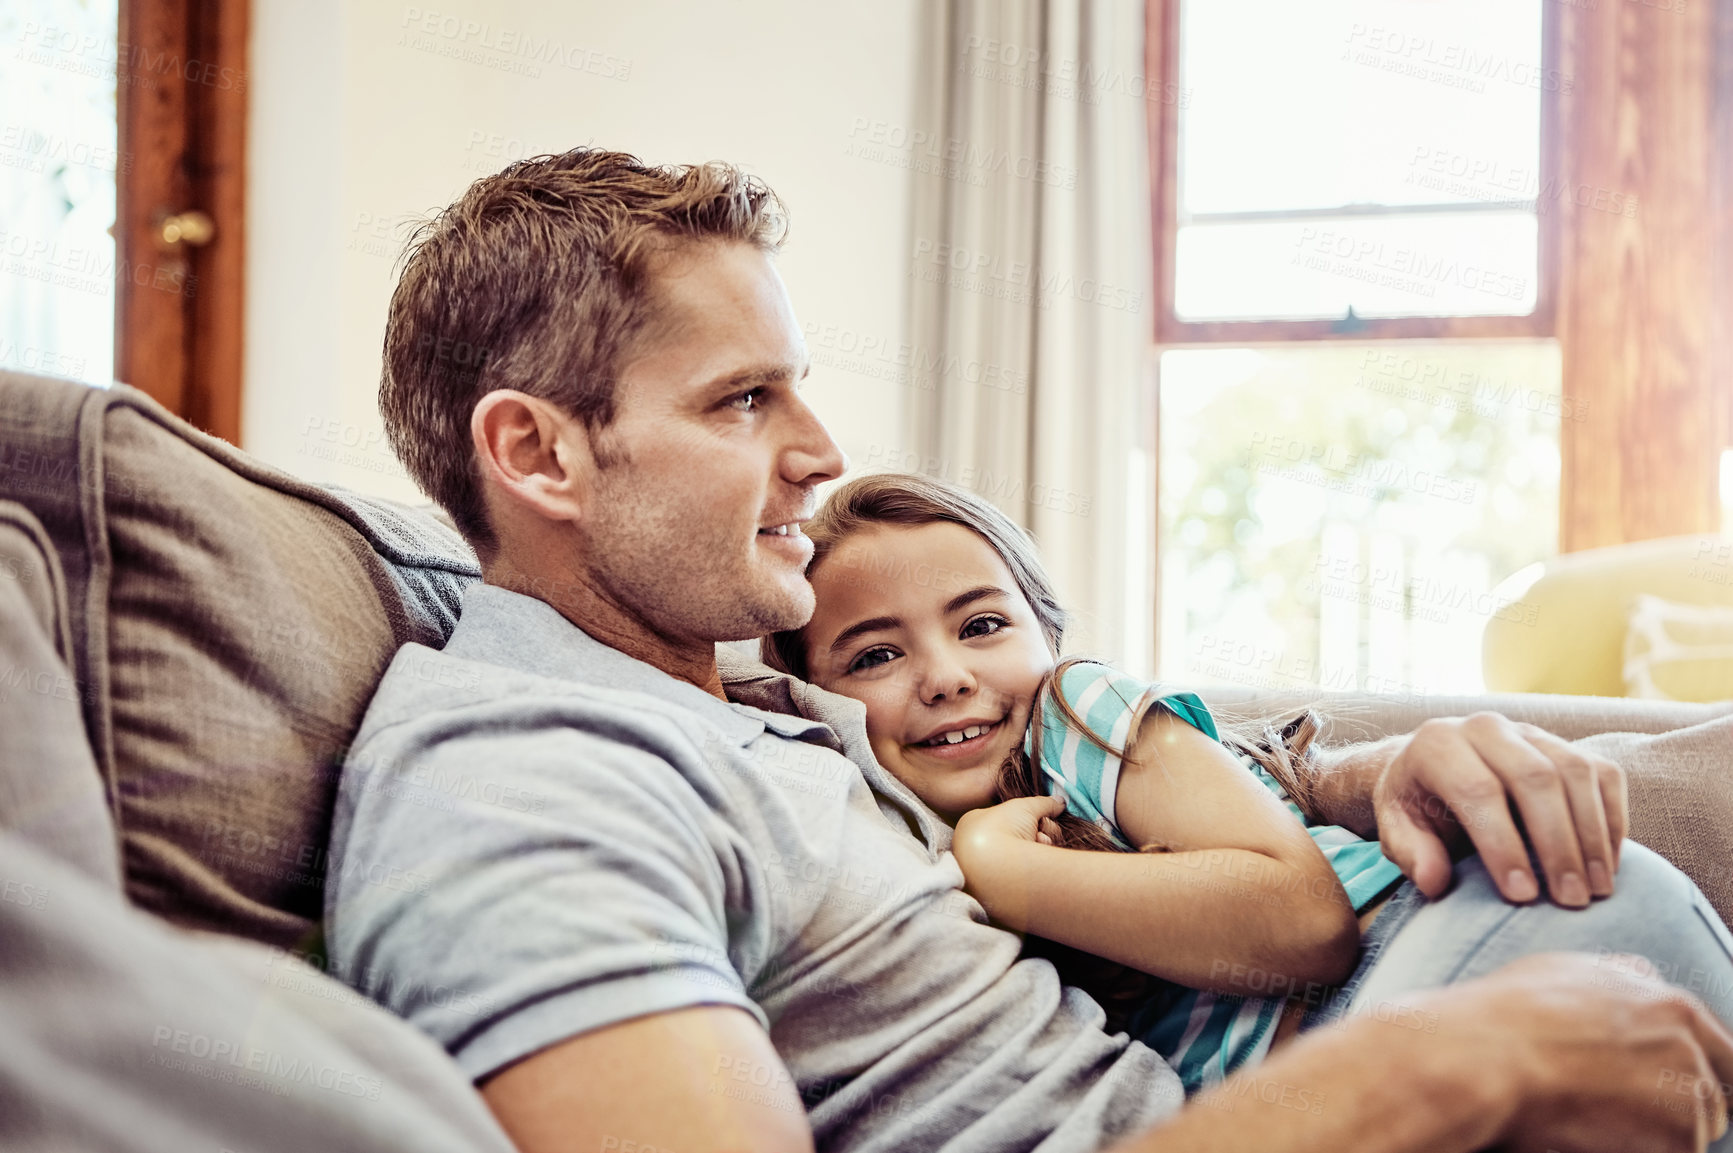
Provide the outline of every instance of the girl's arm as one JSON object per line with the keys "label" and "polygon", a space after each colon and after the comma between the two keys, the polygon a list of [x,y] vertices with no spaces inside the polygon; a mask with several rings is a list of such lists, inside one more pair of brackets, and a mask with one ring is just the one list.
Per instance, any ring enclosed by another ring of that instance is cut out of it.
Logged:
{"label": "girl's arm", "polygon": [[1039,818],[1062,810],[1059,798],[1024,798],[966,814],[958,823],[952,847],[971,891],[996,921],[1190,987],[1232,993],[1279,996],[1308,985],[1339,982],[1353,970],[1359,942],[1357,920],[1338,879],[1311,837],[1282,802],[1219,743],[1169,713],[1151,710],[1120,770],[1114,820],[1132,844],[1160,843],[1171,852],[1117,853],[1057,848],[1036,840]]}

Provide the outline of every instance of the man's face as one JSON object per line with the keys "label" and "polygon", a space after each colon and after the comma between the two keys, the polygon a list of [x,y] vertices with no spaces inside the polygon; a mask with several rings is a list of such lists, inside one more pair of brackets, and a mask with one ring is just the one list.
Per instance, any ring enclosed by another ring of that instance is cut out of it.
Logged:
{"label": "man's face", "polygon": [[603,596],[675,644],[744,639],[803,624],[813,612],[813,593],[803,574],[813,547],[799,526],[813,513],[813,487],[842,473],[845,463],[840,450],[796,390],[808,364],[803,338],[771,258],[746,243],[706,243],[686,246],[667,257],[655,275],[653,319],[621,373],[614,421],[597,440],[617,462],[596,470],[592,498],[582,523],[581,564]]}

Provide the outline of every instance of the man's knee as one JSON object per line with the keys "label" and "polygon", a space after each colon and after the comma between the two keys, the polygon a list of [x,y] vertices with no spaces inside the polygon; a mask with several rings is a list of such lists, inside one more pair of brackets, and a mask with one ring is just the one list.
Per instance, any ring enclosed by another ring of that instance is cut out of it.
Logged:
{"label": "man's knee", "polygon": [[[1599,908],[1611,901],[1621,907],[1647,900],[1677,901],[1690,893],[1692,883],[1685,874],[1660,854],[1628,838],[1619,850],[1620,863],[1614,881],[1614,894],[1609,898],[1597,900],[1583,910],[1560,910],[1570,912],[1585,912]],[[1471,888],[1496,896],[1496,888],[1477,854],[1457,862],[1457,883],[1468,881]],[[1530,861],[1538,877],[1544,878],[1545,872],[1538,856],[1531,850]],[[1537,904],[1548,903],[1544,895]]]}
{"label": "man's knee", "polygon": [[1664,899],[1677,899],[1690,893],[1692,883],[1686,875],[1660,854],[1639,843],[1626,839],[1619,851],[1619,867],[1614,879],[1614,898],[1628,897],[1640,901],[1647,898]]}
{"label": "man's knee", "polygon": [[[1651,960],[1660,979],[1698,993],[1711,993],[1722,1005],[1733,991],[1733,965],[1729,964],[1726,930],[1687,876],[1658,853],[1629,840],[1622,846],[1614,893],[1583,910],[1561,911],[1549,929],[1559,935],[1559,947],[1591,953],[1605,961],[1616,954],[1638,954]],[[1717,987],[1702,987],[1709,980]]]}

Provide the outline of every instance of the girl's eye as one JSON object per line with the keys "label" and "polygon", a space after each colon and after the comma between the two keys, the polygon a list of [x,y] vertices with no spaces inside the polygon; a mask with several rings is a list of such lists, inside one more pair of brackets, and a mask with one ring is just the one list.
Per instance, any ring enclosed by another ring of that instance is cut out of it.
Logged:
{"label": "girl's eye", "polygon": [[728,406],[743,412],[755,411],[761,403],[761,398],[764,390],[758,387],[731,399],[727,402]]}
{"label": "girl's eye", "polygon": [[866,650],[856,656],[848,667],[848,672],[853,673],[865,671],[881,666],[896,657],[894,650],[882,646]]}
{"label": "girl's eye", "polygon": [[1006,618],[993,614],[983,614],[970,619],[963,627],[960,634],[962,638],[985,636],[996,632],[1010,624]]}

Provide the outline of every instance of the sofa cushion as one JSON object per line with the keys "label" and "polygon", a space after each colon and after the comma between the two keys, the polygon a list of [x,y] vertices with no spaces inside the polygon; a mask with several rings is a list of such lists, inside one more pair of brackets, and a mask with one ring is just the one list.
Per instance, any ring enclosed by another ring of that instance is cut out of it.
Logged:
{"label": "sofa cushion", "polygon": [[325,842],[341,760],[389,657],[409,640],[441,647],[456,618],[462,587],[479,576],[473,556],[455,533],[424,511],[306,484],[193,429],[136,391],[0,374],[0,493],[37,510],[68,571],[73,641],[88,730],[119,830],[127,892],[136,904],[181,924],[289,946],[306,943],[321,917]]}
{"label": "sofa cushion", "polygon": [[1733,699],[1733,606],[1680,604],[1647,594],[1635,595],[1629,615],[1625,642],[1623,671],[1627,695],[1635,698],[1703,702]]}
{"label": "sofa cushion", "polygon": [[[64,582],[54,550],[36,518],[15,502],[0,501],[0,829],[31,843],[117,894],[121,886],[116,830],[105,803],[105,790],[82,725],[78,684],[70,670],[71,644]],[[0,900],[36,899],[15,891],[16,879],[7,877]]]}
{"label": "sofa cushion", "polygon": [[1631,838],[1658,852],[1691,878],[1708,898],[1723,920],[1733,925],[1733,871],[1726,866],[1733,857],[1733,715],[1724,715],[1699,724],[1663,733],[1645,734],[1610,732],[1589,736],[1577,743],[1580,749],[1606,757],[1627,769],[1631,801]]}
{"label": "sofa cushion", "polygon": [[1701,534],[1638,541],[1563,554],[1547,562],[1543,574],[1520,597],[1488,618],[1482,634],[1482,661],[1487,687],[1493,691],[1618,696],[1626,691],[1622,673],[1626,617],[1633,597],[1643,592],[1685,605],[1733,605],[1733,540]]}
{"label": "sofa cushion", "polygon": [[180,932],[132,909],[59,863],[10,838],[0,838],[0,873],[30,897],[0,904],[0,1104],[0,1146],[12,1153],[102,1149],[106,1153],[321,1151],[355,1153],[511,1153],[513,1145],[467,1078],[431,1038],[379,1006],[283,952],[245,941]]}

